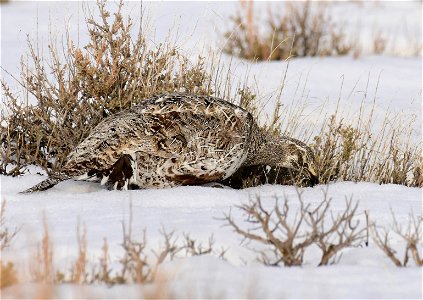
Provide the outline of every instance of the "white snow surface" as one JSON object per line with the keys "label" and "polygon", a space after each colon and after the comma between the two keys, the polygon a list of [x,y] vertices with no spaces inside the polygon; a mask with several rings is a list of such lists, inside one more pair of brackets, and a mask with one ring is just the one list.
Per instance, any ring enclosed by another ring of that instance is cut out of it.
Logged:
{"label": "white snow surface", "polygon": [[[79,221],[87,227],[88,256],[93,262],[99,258],[103,238],[107,238],[112,260],[122,257],[122,237],[121,222],[128,222],[131,202],[133,217],[132,230],[134,239],[140,238],[143,229],[147,230],[148,247],[157,250],[161,242],[160,230],[174,231],[181,238],[183,233],[188,233],[199,242],[206,243],[210,235],[214,236],[216,249],[225,248],[227,261],[211,256],[187,258],[181,257],[171,262],[165,263],[160,270],[168,282],[166,286],[170,294],[177,297],[282,298],[422,298],[422,269],[411,264],[405,268],[397,268],[370,239],[370,244],[344,250],[338,264],[324,267],[316,267],[319,261],[320,250],[312,248],[306,251],[304,265],[300,267],[266,267],[257,262],[257,254],[250,249],[260,249],[261,245],[251,244],[246,247],[239,236],[221,219],[230,212],[235,221],[245,228],[249,228],[241,211],[236,207],[259,195],[265,207],[270,209],[274,204],[275,198],[288,199],[292,215],[297,209],[299,204],[295,188],[291,186],[273,186],[269,185],[241,190],[206,187],[182,187],[158,190],[108,191],[96,183],[66,181],[47,191],[29,195],[16,194],[45,178],[38,175],[28,175],[16,178],[1,176],[1,198],[8,203],[6,209],[7,224],[10,228],[19,227],[19,233],[11,247],[4,251],[3,258],[27,263],[31,254],[35,253],[37,241],[41,240],[44,214],[47,220],[54,249],[54,259],[57,266],[66,271],[77,257],[76,230]],[[360,201],[356,219],[365,224],[364,210],[369,210],[370,218],[380,226],[390,228],[393,211],[400,225],[407,225],[409,214],[422,215],[422,189],[394,185],[380,185],[369,183],[340,182],[326,186],[321,185],[302,189],[304,202],[314,205],[321,203],[325,189],[333,200],[331,210],[335,215],[345,209],[345,199],[352,196],[354,201]],[[124,287],[87,286],[82,289],[66,285],[54,289],[54,296],[75,298],[83,292],[85,296],[102,298],[137,297],[145,291],[135,285],[129,285]],[[6,289],[3,293],[5,298],[29,295],[37,286],[24,284]],[[398,236],[392,235],[391,243],[399,252],[401,257],[406,245]],[[120,268],[115,260],[115,267]]]}
{"label": "white snow surface", "polygon": [[[1,259],[17,261],[18,269],[27,273],[29,262],[43,233],[43,215],[47,220],[54,247],[54,264],[66,271],[77,256],[76,228],[79,221],[87,227],[88,253],[90,261],[97,261],[101,253],[103,238],[107,238],[113,267],[119,268],[118,260],[122,255],[122,222],[128,222],[131,202],[133,216],[132,229],[134,238],[140,238],[142,230],[146,229],[149,248],[157,249],[161,242],[160,229],[173,230],[181,239],[183,233],[189,233],[191,237],[205,244],[212,233],[216,249],[226,248],[226,262],[212,256],[181,258],[164,264],[160,271],[167,280],[166,289],[177,298],[422,298],[422,268],[413,266],[412,261],[407,268],[398,268],[370,241],[370,246],[345,249],[338,264],[324,267],[316,267],[319,260],[319,249],[313,248],[306,252],[304,265],[300,267],[266,267],[257,262],[257,254],[241,243],[242,239],[221,219],[229,212],[240,225],[247,227],[245,217],[237,207],[259,195],[267,208],[271,208],[275,198],[288,198],[293,214],[299,206],[295,187],[269,185],[241,190],[223,189],[207,187],[182,187],[160,190],[108,191],[96,183],[65,181],[48,191],[27,195],[17,194],[42,180],[46,176],[35,175],[37,169],[31,167],[29,175],[16,178],[0,176],[1,201],[6,201],[6,223],[9,228],[19,227],[19,232],[11,246],[3,251]],[[375,118],[383,118],[387,110],[400,113],[405,122],[415,117],[413,139],[421,142],[422,118],[422,57],[369,56],[365,55],[357,59],[348,57],[294,59],[290,61],[282,99],[287,107],[305,100],[307,104],[303,120],[318,125],[323,116],[316,111],[329,115],[336,109],[338,96],[342,101],[340,106],[348,120],[354,120],[367,89],[366,108],[376,99]],[[20,57],[26,50],[26,34],[39,39],[42,48],[47,43],[50,21],[54,32],[60,36],[66,26],[70,27],[71,34],[83,44],[87,39],[80,2],[12,2],[1,6],[1,66],[17,77]],[[161,43],[170,32],[178,32],[174,40],[193,58],[209,47],[218,52],[221,47],[216,31],[225,31],[227,17],[234,12],[238,2],[144,2],[150,32],[154,33],[153,43]],[[371,218],[378,226],[390,228],[393,212],[401,226],[407,226],[409,214],[422,216],[422,189],[393,185],[380,185],[369,183],[338,182],[330,185],[303,189],[304,202],[315,205],[323,201],[323,191],[327,189],[333,202],[331,208],[334,213],[341,212],[345,206],[345,199],[352,196],[354,201],[360,201],[356,219],[365,225],[364,210],[368,210]],[[373,23],[389,33],[395,33],[399,51],[407,51],[407,41],[421,38],[421,2],[365,1],[360,5],[338,1],[332,8],[334,19],[345,21],[347,29],[365,39],[372,35]],[[253,63],[223,55],[222,60],[227,67],[230,63],[234,82],[243,81],[247,72],[251,85],[257,88],[269,114],[273,111],[273,102],[282,81],[287,62]],[[153,286],[126,285],[108,287],[101,285],[79,287],[71,285],[55,286],[52,294],[54,298],[140,298]],[[25,282],[1,291],[1,298],[31,297],[43,286]],[[392,235],[391,243],[402,259],[405,244],[400,237]],[[126,10],[137,20],[139,5],[132,1]],[[261,2],[255,4],[265,12],[267,4]],[[255,243],[248,247],[260,249]],[[379,76],[379,86],[374,97]]]}

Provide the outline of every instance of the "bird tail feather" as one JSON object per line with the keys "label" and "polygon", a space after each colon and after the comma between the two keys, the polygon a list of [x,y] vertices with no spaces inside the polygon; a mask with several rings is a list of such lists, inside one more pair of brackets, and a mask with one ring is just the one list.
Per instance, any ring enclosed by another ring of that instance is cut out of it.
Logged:
{"label": "bird tail feather", "polygon": [[62,174],[56,174],[50,177],[49,177],[43,181],[28,189],[19,193],[24,194],[26,194],[41,191],[43,191],[51,188],[57,184],[63,181],[71,178],[70,176]]}

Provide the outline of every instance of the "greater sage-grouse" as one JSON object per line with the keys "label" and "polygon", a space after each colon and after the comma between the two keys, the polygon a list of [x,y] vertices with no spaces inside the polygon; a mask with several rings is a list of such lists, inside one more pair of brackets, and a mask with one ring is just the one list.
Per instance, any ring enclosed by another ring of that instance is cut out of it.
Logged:
{"label": "greater sage-grouse", "polygon": [[87,138],[71,152],[61,173],[52,176],[24,192],[31,192],[45,190],[64,180],[72,178],[82,180],[98,180],[110,189],[155,188],[171,187],[183,185],[197,185],[215,182],[241,187],[240,181],[244,175],[278,169],[283,171],[284,176],[300,175],[300,180],[307,185],[313,185],[319,182],[314,167],[314,157],[310,148],[300,141],[287,137],[276,138],[266,133],[258,127],[251,114],[242,108],[224,100],[214,97],[189,94],[172,93],[157,95],[142,101],[137,105],[106,118],[93,129]]}

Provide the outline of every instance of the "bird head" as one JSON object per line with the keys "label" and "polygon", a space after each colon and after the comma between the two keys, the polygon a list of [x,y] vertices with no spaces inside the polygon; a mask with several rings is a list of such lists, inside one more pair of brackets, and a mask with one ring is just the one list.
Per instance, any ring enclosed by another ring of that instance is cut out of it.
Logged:
{"label": "bird head", "polygon": [[311,148],[301,141],[287,137],[282,137],[279,141],[274,144],[275,149],[271,150],[274,154],[273,165],[285,169],[301,184],[309,185],[313,186],[319,183],[319,177],[317,171],[315,157]]}

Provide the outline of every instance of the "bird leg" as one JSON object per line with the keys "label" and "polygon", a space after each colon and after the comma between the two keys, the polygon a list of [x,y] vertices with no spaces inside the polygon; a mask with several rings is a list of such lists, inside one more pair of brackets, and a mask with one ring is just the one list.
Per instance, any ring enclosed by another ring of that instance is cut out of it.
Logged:
{"label": "bird leg", "polygon": [[126,190],[131,189],[135,187],[133,183],[136,181],[134,179],[136,175],[136,165],[134,157],[128,154],[123,154],[115,163],[104,175],[102,181],[101,179],[101,184],[105,184],[109,190]]}

